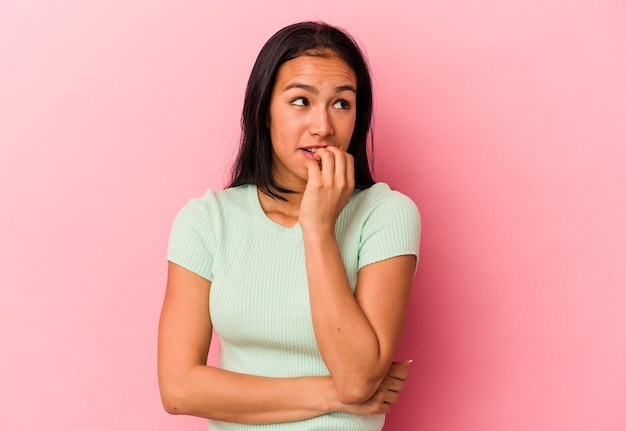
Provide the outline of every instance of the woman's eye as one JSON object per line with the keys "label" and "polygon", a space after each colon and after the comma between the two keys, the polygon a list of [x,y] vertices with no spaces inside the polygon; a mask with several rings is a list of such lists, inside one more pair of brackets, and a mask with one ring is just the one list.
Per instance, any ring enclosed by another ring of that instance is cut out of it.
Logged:
{"label": "woman's eye", "polygon": [[336,102],[335,102],[333,106],[334,108],[339,109],[348,109],[350,108],[350,104],[346,101],[344,100],[340,100]]}
{"label": "woman's eye", "polygon": [[309,104],[308,100],[305,98],[297,98],[291,101],[292,106],[293,105],[300,106],[308,106]]}

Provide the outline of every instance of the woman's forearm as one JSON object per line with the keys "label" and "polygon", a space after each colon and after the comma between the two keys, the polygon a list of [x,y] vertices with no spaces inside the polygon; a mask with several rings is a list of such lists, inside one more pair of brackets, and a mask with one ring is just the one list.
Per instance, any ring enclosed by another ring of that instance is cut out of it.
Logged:
{"label": "woman's forearm", "polygon": [[349,285],[338,245],[334,235],[306,234],[304,239],[307,273],[314,329],[321,353],[335,383],[339,399],[348,404],[362,402],[370,397],[379,386],[390,364],[391,358],[382,357],[380,344],[376,333],[354,295]]}
{"label": "woman's forearm", "polygon": [[194,367],[174,381],[162,382],[162,397],[165,408],[170,414],[185,414],[229,422],[257,424],[295,421],[314,417],[340,409],[340,405],[336,397],[333,383],[330,377],[270,378],[236,373],[213,367],[199,365]]}

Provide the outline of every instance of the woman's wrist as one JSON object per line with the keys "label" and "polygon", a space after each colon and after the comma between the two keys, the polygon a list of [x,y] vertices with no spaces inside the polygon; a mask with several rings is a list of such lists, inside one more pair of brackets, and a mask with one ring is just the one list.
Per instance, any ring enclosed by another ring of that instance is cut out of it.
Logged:
{"label": "woman's wrist", "polygon": [[336,242],[336,238],[334,228],[327,227],[329,228],[324,228],[308,229],[304,228],[302,229],[303,235],[303,239],[306,244],[315,245],[327,245],[330,243]]}
{"label": "woman's wrist", "polygon": [[339,401],[334,383],[331,377],[325,377],[323,383],[322,398],[322,402],[321,409],[326,413],[336,412],[341,411],[345,408],[345,405]]}

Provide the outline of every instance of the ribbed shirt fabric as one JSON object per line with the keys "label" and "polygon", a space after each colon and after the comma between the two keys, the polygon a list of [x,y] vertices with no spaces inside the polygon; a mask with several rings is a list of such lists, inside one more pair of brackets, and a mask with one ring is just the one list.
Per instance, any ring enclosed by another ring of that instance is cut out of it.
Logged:
{"label": "ribbed shirt fabric", "polygon": [[[279,225],[267,217],[260,205],[256,185],[246,185],[219,191],[207,191],[204,197],[192,200],[181,209],[173,223],[168,252],[169,260],[211,281],[210,310],[213,327],[220,341],[220,367],[236,372],[272,377],[320,376],[330,375],[318,349],[313,329],[306,274],[302,232],[298,224],[290,228]],[[355,191],[336,222],[336,235],[351,288],[355,290],[358,270],[366,265],[398,255],[418,255],[420,232],[420,218],[416,206],[408,197],[390,189],[385,183],[378,183],[368,189]],[[380,431],[384,423],[384,415],[364,416],[336,412],[301,421],[259,425],[239,424],[208,420],[209,430],[217,431]]]}

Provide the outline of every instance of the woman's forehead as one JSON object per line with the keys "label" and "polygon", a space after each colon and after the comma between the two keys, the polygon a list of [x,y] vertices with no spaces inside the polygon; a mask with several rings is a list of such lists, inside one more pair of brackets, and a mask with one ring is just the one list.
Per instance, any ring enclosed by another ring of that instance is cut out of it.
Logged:
{"label": "woman's forehead", "polygon": [[356,90],[357,79],[354,70],[342,59],[336,55],[328,56],[302,55],[286,62],[282,64],[278,72],[275,84],[278,90],[283,90],[294,83],[302,82],[302,84],[316,86],[316,85],[348,87],[352,87]]}

